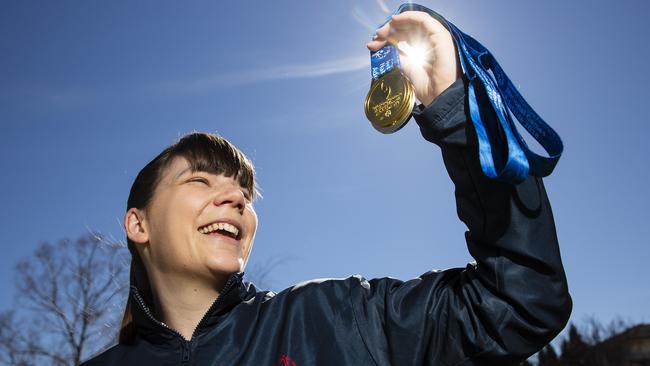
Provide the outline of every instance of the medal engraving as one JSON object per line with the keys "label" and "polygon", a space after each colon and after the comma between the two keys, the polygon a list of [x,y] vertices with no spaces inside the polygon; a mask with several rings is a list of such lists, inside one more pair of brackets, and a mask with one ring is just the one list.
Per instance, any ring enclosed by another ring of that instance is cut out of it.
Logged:
{"label": "medal engraving", "polygon": [[366,98],[365,105],[365,112],[367,117],[376,129],[384,133],[391,133],[397,131],[409,118],[411,114],[414,102],[414,98],[412,88],[408,80],[403,76],[399,70],[395,69],[373,82]]}
{"label": "medal engraving", "polygon": [[392,110],[398,108],[402,100],[402,94],[401,92],[395,95],[391,95],[392,87],[385,85],[384,80],[380,81],[379,89],[385,93],[385,100],[376,105],[372,106],[372,111],[374,112],[376,120],[381,120],[385,118],[389,118],[393,114]]}

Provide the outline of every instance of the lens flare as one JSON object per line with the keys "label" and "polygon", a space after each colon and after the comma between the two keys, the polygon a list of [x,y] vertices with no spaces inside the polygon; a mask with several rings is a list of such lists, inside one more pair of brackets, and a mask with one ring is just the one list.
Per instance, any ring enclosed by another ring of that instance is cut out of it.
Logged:
{"label": "lens flare", "polygon": [[391,13],[391,11],[388,7],[383,0],[377,0],[377,2],[380,8],[384,13],[389,14]]}
{"label": "lens flare", "polygon": [[404,41],[402,41],[397,44],[398,49],[405,54],[408,58],[410,63],[415,66],[420,67],[424,66],[427,62],[429,58],[429,54],[432,50],[424,43],[416,43],[412,45]]}
{"label": "lens flare", "polygon": [[354,6],[352,9],[352,17],[361,25],[365,28],[374,33],[377,28],[377,22],[371,20],[371,19],[359,6]]}

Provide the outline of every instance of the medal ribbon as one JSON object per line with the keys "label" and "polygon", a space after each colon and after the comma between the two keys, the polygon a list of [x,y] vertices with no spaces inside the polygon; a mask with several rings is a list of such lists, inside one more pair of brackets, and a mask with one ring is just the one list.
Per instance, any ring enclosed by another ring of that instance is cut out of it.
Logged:
{"label": "medal ribbon", "polygon": [[[426,12],[439,21],[449,30],[456,45],[462,68],[469,81],[466,93],[470,110],[470,117],[476,132],[479,146],[479,158],[483,171],[488,177],[509,183],[516,184],[525,180],[529,174],[538,177],[548,176],[553,170],[563,152],[563,143],[559,136],[532,108],[518,91],[498,63],[490,51],[472,37],[464,33],[437,13],[421,5],[406,2],[398,8],[395,14],[410,10]],[[520,123],[543,148],[550,156],[545,157],[532,152],[518,131],[512,118],[511,111]],[[391,46],[387,46],[371,54],[371,61],[373,54]],[[492,70],[493,78],[487,71]]]}
{"label": "medal ribbon", "polygon": [[382,76],[394,69],[400,67],[399,52],[394,45],[387,45],[386,46],[376,51],[371,53],[371,66],[372,82],[378,79]]}

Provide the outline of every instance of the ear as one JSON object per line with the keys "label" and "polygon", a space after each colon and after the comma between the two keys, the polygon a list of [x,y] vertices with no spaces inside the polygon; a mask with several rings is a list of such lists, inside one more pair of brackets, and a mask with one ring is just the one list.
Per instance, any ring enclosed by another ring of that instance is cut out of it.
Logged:
{"label": "ear", "polygon": [[144,222],[144,212],[136,208],[130,208],[126,213],[124,219],[124,227],[128,238],[135,243],[140,244],[148,243],[149,239],[148,230]]}

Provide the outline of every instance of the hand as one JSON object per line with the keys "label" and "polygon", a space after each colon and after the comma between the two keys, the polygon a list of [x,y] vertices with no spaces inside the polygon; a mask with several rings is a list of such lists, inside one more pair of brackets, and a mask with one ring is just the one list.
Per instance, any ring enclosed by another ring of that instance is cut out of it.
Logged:
{"label": "hand", "polygon": [[372,51],[378,50],[385,46],[387,42],[395,45],[399,42],[405,41],[409,46],[397,47],[400,51],[400,61],[403,73],[412,83],[416,98],[426,106],[462,75],[462,71],[452,36],[443,24],[425,12],[417,11],[406,11],[392,17],[390,21],[377,30],[375,38],[367,44],[367,48]]}

